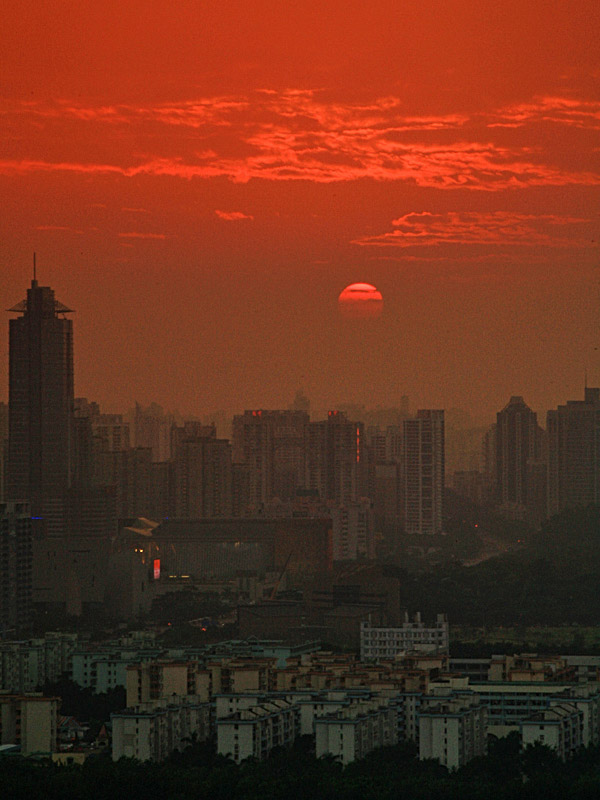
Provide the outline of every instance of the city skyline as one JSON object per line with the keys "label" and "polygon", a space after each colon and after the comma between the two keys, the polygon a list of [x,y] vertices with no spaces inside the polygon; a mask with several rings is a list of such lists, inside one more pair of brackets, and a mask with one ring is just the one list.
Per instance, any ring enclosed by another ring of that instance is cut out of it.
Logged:
{"label": "city skyline", "polygon": [[[65,10],[60,4],[7,3],[5,32],[6,54],[2,97],[4,129],[0,182],[6,207],[0,225],[3,247],[0,292],[11,308],[29,279],[32,253],[38,252],[39,278],[75,309],[77,394],[97,399],[107,411],[155,401],[186,414],[287,407],[299,387],[320,410],[345,402],[393,406],[406,393],[415,407],[468,409],[477,420],[489,419],[516,393],[540,413],[580,394],[587,369],[590,386],[599,384],[598,241],[600,62],[594,36],[600,13],[596,3],[546,3],[543,10],[512,1],[490,9],[466,0],[444,8],[431,2],[409,9],[381,0],[368,7],[334,3],[323,9],[301,2],[289,10],[267,1],[203,7],[184,1],[176,9],[137,2]],[[339,316],[337,297],[352,282],[371,283],[383,294],[384,310],[378,319],[350,320]],[[0,370],[0,397],[7,397],[7,369]]]}

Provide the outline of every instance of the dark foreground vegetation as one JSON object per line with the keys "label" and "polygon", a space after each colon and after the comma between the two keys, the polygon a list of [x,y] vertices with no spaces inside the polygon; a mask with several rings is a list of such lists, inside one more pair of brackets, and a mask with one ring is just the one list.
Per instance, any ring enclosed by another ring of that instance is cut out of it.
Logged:
{"label": "dark foreground vegetation", "polygon": [[131,800],[305,800],[499,800],[560,800],[597,798],[600,794],[600,750],[596,748],[583,751],[564,765],[545,747],[536,747],[520,754],[517,735],[491,744],[489,756],[474,761],[459,771],[450,773],[436,762],[419,762],[411,745],[406,744],[373,752],[369,757],[345,767],[327,758],[317,760],[310,751],[310,742],[301,740],[293,750],[276,752],[265,762],[247,761],[238,767],[232,761],[216,755],[210,745],[191,745],[186,752],[174,755],[163,764],[143,763],[124,759],[114,764],[108,756],[91,758],[82,766],[60,767],[45,763],[6,758],[0,762],[0,797],[16,800],[115,800],[122,797]]}

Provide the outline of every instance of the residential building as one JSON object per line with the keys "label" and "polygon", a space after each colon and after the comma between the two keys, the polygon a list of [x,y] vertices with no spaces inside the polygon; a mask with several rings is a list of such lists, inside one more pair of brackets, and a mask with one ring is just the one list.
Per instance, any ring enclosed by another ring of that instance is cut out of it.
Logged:
{"label": "residential building", "polygon": [[160,704],[173,696],[184,696],[195,693],[189,691],[190,687],[189,673],[192,665],[187,663],[179,662],[153,660],[127,666],[126,673],[127,707],[133,707],[148,703]]}
{"label": "residential building", "polygon": [[0,745],[13,744],[19,746],[21,754],[25,756],[37,754],[49,755],[57,749],[57,734],[58,712],[60,698],[54,697],[44,697],[36,694],[26,695],[18,695],[0,694]]}
{"label": "residential building", "polygon": [[404,622],[398,626],[385,626],[375,625],[368,621],[362,621],[360,630],[361,640],[361,660],[377,660],[396,657],[412,651],[437,651],[447,653],[449,646],[449,627],[446,615],[438,613],[435,624],[427,625],[422,621],[420,612],[416,612],[413,622],[409,620],[407,613]]}
{"label": "residential building", "polygon": [[171,457],[170,436],[173,419],[170,415],[165,413],[162,407],[154,403],[145,408],[136,402],[133,412],[133,424],[134,446],[152,449],[152,461],[157,462],[168,462]]}
{"label": "residential building", "polygon": [[162,706],[155,707],[151,704],[126,709],[120,712],[111,714],[112,730],[112,757],[115,762],[123,757],[135,758],[141,761],[162,761],[174,751],[183,750],[195,739],[201,743],[209,736],[210,712],[209,704],[197,702],[192,698],[176,698],[176,700]]}
{"label": "residential building", "polygon": [[174,449],[172,469],[174,501],[174,516],[183,519],[194,519],[218,517],[230,517],[233,511],[231,446],[228,440],[211,437],[181,438]]}
{"label": "residential building", "polygon": [[332,533],[333,561],[354,561],[358,559],[373,559],[375,555],[375,541],[374,518],[372,504],[370,500],[366,498],[361,500],[340,505],[330,504],[329,511],[332,521]]}
{"label": "residential building", "polygon": [[20,641],[10,641],[0,642],[0,690],[21,694],[32,691],[46,683],[58,681],[61,676],[71,674],[72,662],[72,655],[77,645],[77,634],[61,632],[47,632],[43,639],[32,639]]}
{"label": "residential building", "polygon": [[304,485],[306,427],[309,423],[309,414],[300,410],[258,410],[246,410],[243,415],[236,415],[233,420],[233,463],[245,465],[245,478],[247,482],[247,513],[251,510],[255,511],[276,497],[282,500],[293,499],[298,488]]}
{"label": "residential building", "polygon": [[32,610],[33,552],[32,526],[30,508],[26,502],[0,502],[0,637],[6,636],[9,631],[22,631],[28,627]]}
{"label": "residential building", "polygon": [[419,759],[436,759],[449,769],[457,769],[476,757],[485,755],[487,751],[486,709],[477,697],[445,698],[442,702],[421,709],[418,716],[419,726]]}
{"label": "residential building", "polygon": [[520,730],[523,747],[539,743],[553,749],[563,761],[572,755],[583,746],[583,712],[575,706],[567,703],[553,705],[541,711],[520,723]]}
{"label": "residential building", "polygon": [[366,442],[363,423],[349,420],[343,412],[336,410],[328,411],[327,420],[308,423],[306,435],[306,462],[305,485],[307,489],[316,491],[321,499],[339,505],[355,502],[368,495],[368,462]]}
{"label": "residential building", "polygon": [[404,529],[406,534],[423,534],[432,535],[442,533],[443,494],[445,478],[444,428],[444,410],[419,410],[415,418],[403,420],[403,491]]}
{"label": "residential building", "polygon": [[600,503],[600,388],[585,388],[584,401],[570,401],[547,413],[548,457],[548,516],[556,514],[568,507],[583,506]]}
{"label": "residential building", "polygon": [[377,701],[354,704],[334,712],[314,717],[316,758],[329,754],[344,764],[363,758],[374,749],[396,744],[398,740],[397,714],[394,706]]}
{"label": "residential building", "polygon": [[496,435],[496,500],[502,512],[513,518],[522,519],[526,517],[528,509],[534,501],[534,486],[530,484],[529,478],[532,474],[531,464],[540,460],[541,452],[542,432],[537,423],[537,414],[528,407],[521,396],[513,396],[505,407],[497,414]]}
{"label": "residential building", "polygon": [[299,711],[296,705],[284,700],[271,700],[233,713],[225,717],[217,718],[216,722],[217,732],[217,750],[219,754],[231,757],[238,764],[250,756],[260,760],[265,759],[274,747],[288,747],[293,744],[300,731]]}

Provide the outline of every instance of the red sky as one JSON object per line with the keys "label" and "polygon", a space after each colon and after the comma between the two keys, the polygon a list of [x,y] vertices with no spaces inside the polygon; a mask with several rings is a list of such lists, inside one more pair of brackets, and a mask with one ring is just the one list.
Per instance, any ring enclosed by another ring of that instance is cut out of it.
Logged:
{"label": "red sky", "polygon": [[[54,286],[59,299],[76,309],[76,393],[98,400],[107,410],[126,409],[135,399],[198,414],[249,407],[285,407],[300,386],[320,409],[345,401],[392,405],[406,392],[414,406],[460,407],[488,417],[519,393],[543,418],[547,408],[582,394],[585,369],[591,383],[600,383],[600,5],[597,0],[539,1],[304,2],[82,2],[8,0],[3,6],[0,153],[0,293],[7,308],[21,299],[30,279],[33,250],[37,251],[40,282]],[[384,296],[384,313],[374,321],[340,319],[336,302],[341,289],[355,281],[374,283]],[[0,395],[7,395],[7,319],[3,323]]]}

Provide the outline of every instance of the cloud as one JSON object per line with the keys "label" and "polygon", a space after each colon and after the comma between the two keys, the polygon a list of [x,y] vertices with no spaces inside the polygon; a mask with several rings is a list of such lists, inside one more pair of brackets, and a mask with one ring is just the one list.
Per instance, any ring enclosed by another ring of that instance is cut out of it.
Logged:
{"label": "cloud", "polygon": [[[566,97],[543,97],[482,113],[414,115],[407,112],[400,97],[376,97],[364,102],[341,102],[315,90],[260,91],[248,95],[207,97],[167,104],[84,107],[65,101],[51,106],[15,104],[3,113],[31,133],[29,151],[20,158],[0,162],[0,172],[11,175],[38,172],[64,172],[85,175],[101,174],[135,178],[145,176],[208,180],[223,177],[239,184],[254,180],[329,183],[368,180],[405,183],[425,188],[494,191],[540,186],[600,185],[597,154],[587,130],[600,128],[600,102]],[[47,137],[54,138],[54,152],[61,152],[62,142],[102,140],[109,125],[112,141],[118,142],[120,134],[129,141],[133,132],[143,157],[116,148],[114,163],[88,161],[84,156],[47,160],[38,134],[41,116]]]}
{"label": "cloud", "polygon": [[529,125],[541,123],[581,128],[600,129],[600,101],[566,97],[543,96],[535,98],[530,102],[511,105],[492,114],[488,123],[489,127],[523,127]]}
{"label": "cloud", "polygon": [[150,211],[144,208],[128,207],[123,207],[122,206],[121,211],[125,212],[134,213],[139,213],[148,214],[151,212]]}
{"label": "cloud", "polygon": [[120,233],[117,235],[121,238],[130,239],[141,239],[160,240],[164,240],[168,237],[165,234],[159,233],[131,232],[124,233]]}
{"label": "cloud", "polygon": [[438,214],[427,212],[411,212],[392,221],[393,230],[378,235],[362,237],[352,242],[361,246],[405,248],[424,247],[438,247],[442,245],[520,246],[575,247],[585,246],[589,241],[583,237],[582,226],[591,221],[583,218],[554,215],[537,215],[500,211],[491,213],[479,212],[450,212]]}
{"label": "cloud", "polygon": [[255,218],[253,216],[237,211],[230,211],[230,212],[219,210],[215,210],[215,213],[220,219],[228,221],[245,220],[252,220]]}

